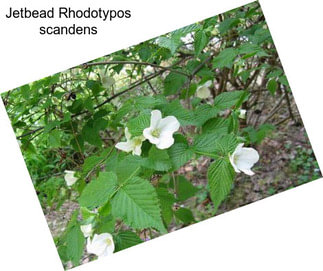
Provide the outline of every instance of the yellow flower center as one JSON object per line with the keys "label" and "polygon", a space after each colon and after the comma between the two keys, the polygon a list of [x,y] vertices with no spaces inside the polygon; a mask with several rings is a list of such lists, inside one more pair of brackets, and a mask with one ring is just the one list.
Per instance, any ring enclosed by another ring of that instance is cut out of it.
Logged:
{"label": "yellow flower center", "polygon": [[151,133],[151,135],[157,138],[160,136],[160,131],[161,133],[160,129],[154,129]]}
{"label": "yellow flower center", "polygon": [[142,142],[142,140],[141,139],[137,137],[138,138],[134,138],[133,142],[135,146],[139,146]]}
{"label": "yellow flower center", "polygon": [[106,242],[109,247],[112,243],[110,239],[106,239]]}

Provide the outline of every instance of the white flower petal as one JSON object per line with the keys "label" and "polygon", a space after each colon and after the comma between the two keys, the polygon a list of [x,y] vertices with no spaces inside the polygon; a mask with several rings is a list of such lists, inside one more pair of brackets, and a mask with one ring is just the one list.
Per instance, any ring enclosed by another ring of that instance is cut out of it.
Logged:
{"label": "white flower petal", "polygon": [[236,148],[232,155],[229,156],[230,160],[230,162],[232,165],[235,171],[238,173],[241,171],[248,175],[254,175],[254,173],[251,169],[255,163],[257,163],[259,159],[259,155],[257,151],[255,149],[251,148],[244,148],[243,146],[243,142],[236,147]]}
{"label": "white flower petal", "polygon": [[238,156],[237,159],[236,164],[239,169],[250,169],[257,161],[258,163],[259,157],[258,152],[252,148],[242,148],[240,152],[236,155]]}
{"label": "white flower petal", "polygon": [[115,145],[116,148],[126,152],[132,152],[133,155],[139,155],[141,154],[141,150],[142,142],[146,139],[142,136],[139,136],[131,138],[131,134],[130,134],[128,129],[126,126],[125,130],[126,142],[120,142]]}
{"label": "white flower petal", "polygon": [[98,78],[98,77],[97,73],[93,72],[90,72],[89,76],[87,77],[91,80],[97,80]]}
{"label": "white flower petal", "polygon": [[239,118],[244,119],[246,118],[246,111],[248,111],[244,109],[240,109],[239,116]]}
{"label": "white flower petal", "polygon": [[132,145],[131,142],[127,141],[128,142],[120,142],[115,145],[116,148],[123,151],[128,152],[132,151],[133,147],[132,149]]}
{"label": "white flower petal", "polygon": [[180,125],[180,124],[176,117],[172,116],[167,116],[159,121],[158,127],[161,131],[161,133],[165,132],[169,132],[173,133],[175,132],[179,129]]}
{"label": "white flower petal", "polygon": [[89,237],[87,243],[87,252],[93,254],[97,255],[99,257],[106,256],[112,253],[113,253],[115,247],[114,244],[113,239],[111,234],[107,233],[103,233],[98,235],[96,233],[91,241]]}
{"label": "white flower petal", "polygon": [[130,141],[131,135],[129,131],[127,126],[125,129],[125,136],[128,142],[129,139]]}
{"label": "white flower petal", "polygon": [[142,151],[141,148],[142,144],[135,146],[134,150],[132,152],[133,155],[137,155],[140,156]]}
{"label": "white flower petal", "polygon": [[88,225],[81,225],[80,228],[84,236],[84,237],[88,238],[87,237],[91,236],[93,230],[92,229],[92,225],[90,224],[86,224]]}
{"label": "white flower petal", "polygon": [[240,173],[241,172],[237,167],[234,162],[234,156],[233,155],[229,155],[229,158],[230,162],[234,169],[236,173]]}
{"label": "white flower petal", "polygon": [[205,87],[201,87],[203,88],[199,88],[196,92],[196,95],[198,98],[205,99],[210,97],[211,96],[211,92],[209,88]]}
{"label": "white flower petal", "polygon": [[65,169],[65,174],[64,178],[66,182],[67,186],[71,186],[79,179],[73,175],[75,175],[75,172],[74,171],[66,170]]}
{"label": "white flower petal", "polygon": [[212,85],[212,81],[211,80],[207,81],[204,85],[206,87],[210,87]]}
{"label": "white flower petal", "polygon": [[234,152],[233,153],[233,157],[235,154],[240,152],[244,145],[244,143],[239,143],[241,144],[238,144]]}
{"label": "white flower petal", "polygon": [[143,136],[147,139],[148,139],[150,143],[155,144],[159,144],[160,140],[160,139],[153,136],[152,136],[151,132],[152,134],[152,128],[149,127],[149,128],[144,129],[143,132]]}
{"label": "white flower petal", "polygon": [[173,133],[179,130],[180,124],[176,117],[172,116],[168,116],[163,119],[160,110],[153,110],[151,113],[150,127],[143,130],[143,136],[148,139],[150,143],[155,144],[158,149],[164,149],[170,147],[174,142]]}
{"label": "white flower petal", "polygon": [[166,149],[173,145],[174,143],[174,139],[171,133],[163,133],[165,134],[160,137],[160,142],[155,146],[159,149]]}
{"label": "white flower petal", "polygon": [[150,124],[150,128],[155,128],[158,124],[162,117],[161,111],[157,110],[153,110],[152,112],[151,110],[151,117]]}
{"label": "white flower petal", "polygon": [[252,170],[248,169],[241,169],[241,171],[250,176],[254,175],[255,174]]}
{"label": "white flower petal", "polygon": [[94,254],[98,256],[101,256],[104,252],[106,248],[106,242],[104,242],[104,239],[99,238],[99,235],[95,234],[92,241],[89,237],[88,239],[87,246],[87,252],[91,254]]}
{"label": "white flower petal", "polygon": [[106,88],[108,88],[114,84],[115,84],[115,81],[113,77],[105,76],[102,77],[101,75],[101,79],[102,85]]}
{"label": "white flower petal", "polygon": [[211,92],[209,88],[212,84],[212,81],[210,80],[206,82],[203,85],[199,86],[198,87],[196,91],[196,96],[202,99],[205,99],[210,97],[211,96]]}
{"label": "white flower petal", "polygon": [[107,245],[103,256],[107,256],[113,254],[113,253],[115,249],[115,247],[112,236],[108,238],[105,240],[109,239],[110,241],[110,245]]}

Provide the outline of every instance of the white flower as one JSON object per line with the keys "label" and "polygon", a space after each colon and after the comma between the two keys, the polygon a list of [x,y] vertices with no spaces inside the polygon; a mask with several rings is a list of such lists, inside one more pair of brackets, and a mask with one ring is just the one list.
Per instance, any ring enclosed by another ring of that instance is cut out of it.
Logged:
{"label": "white flower", "polygon": [[67,186],[72,186],[78,179],[79,178],[75,177],[75,171],[65,170],[65,176],[64,178],[66,182]]}
{"label": "white flower", "polygon": [[84,236],[85,238],[86,236],[86,238],[91,236],[93,231],[92,226],[91,224],[86,224],[88,225],[81,225],[80,228]]}
{"label": "white flower", "polygon": [[114,84],[115,84],[115,81],[113,77],[108,76],[103,73],[105,72],[100,71],[100,76],[102,84],[105,88],[108,88]]}
{"label": "white flower", "polygon": [[247,148],[243,147],[244,143],[240,143],[236,148],[232,155],[229,155],[229,158],[232,165],[235,171],[235,172],[240,173],[241,171],[248,175],[254,175],[254,172],[250,170],[254,164],[258,162],[259,158],[259,154],[258,153],[255,149],[251,148]]}
{"label": "white flower", "polygon": [[205,99],[209,97],[210,97],[211,93],[210,89],[208,88],[212,85],[212,81],[210,80],[206,82],[202,85],[198,87],[196,91],[196,95],[198,98]]}
{"label": "white flower", "polygon": [[142,142],[146,139],[142,136],[139,136],[131,138],[131,134],[129,132],[127,126],[125,129],[126,142],[120,142],[115,145],[116,148],[126,152],[132,152],[133,155],[141,155],[141,150]]}
{"label": "white flower", "polygon": [[97,235],[96,233],[91,241],[90,237],[87,240],[87,244],[86,248],[88,253],[97,255],[100,258],[108,255],[113,254],[115,247],[112,235],[109,233],[104,233]]}
{"label": "white flower", "polygon": [[88,79],[93,80],[97,80],[98,76],[97,73],[93,72],[90,72],[88,76]]}
{"label": "white flower", "polygon": [[244,109],[240,109],[239,116],[239,118],[244,119],[246,118],[246,111],[248,111]]}
{"label": "white flower", "polygon": [[168,116],[162,119],[162,113],[158,110],[154,110],[151,112],[150,127],[143,130],[143,136],[151,142],[149,143],[155,144],[157,148],[161,149],[165,149],[170,147],[174,142],[173,133],[179,129],[180,125],[179,121],[173,116]]}
{"label": "white flower", "polygon": [[144,69],[144,73],[145,73],[149,74],[154,73],[154,68],[151,66],[146,66]]}

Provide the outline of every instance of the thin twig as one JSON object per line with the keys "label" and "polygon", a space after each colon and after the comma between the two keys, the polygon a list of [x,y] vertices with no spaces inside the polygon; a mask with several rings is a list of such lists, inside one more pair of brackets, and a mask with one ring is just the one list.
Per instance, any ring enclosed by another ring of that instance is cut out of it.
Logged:
{"label": "thin twig", "polygon": [[271,111],[268,115],[262,122],[262,124],[266,123],[269,119],[271,119],[274,115],[280,108],[280,106],[285,97],[284,96],[283,94],[282,96]]}
{"label": "thin twig", "polygon": [[190,75],[182,71],[174,69],[174,68],[162,66],[152,63],[148,62],[132,61],[102,61],[104,62],[100,62],[86,63],[82,65],[85,67],[87,67],[101,65],[107,65],[118,64],[116,65],[123,64],[128,64],[139,65],[150,66],[164,70],[167,70],[176,73],[181,74],[185,76],[189,77]]}
{"label": "thin twig", "polygon": [[295,118],[291,107],[291,103],[289,98],[288,93],[283,85],[281,83],[281,89],[283,90],[287,105],[289,113],[290,116],[293,121],[295,122]]}

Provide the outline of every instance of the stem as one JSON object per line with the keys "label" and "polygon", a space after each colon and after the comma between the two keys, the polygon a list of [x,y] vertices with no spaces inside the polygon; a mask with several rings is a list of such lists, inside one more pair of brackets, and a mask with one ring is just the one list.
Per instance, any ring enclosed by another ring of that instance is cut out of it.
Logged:
{"label": "stem", "polygon": [[104,161],[105,163],[106,159],[108,159],[112,152],[114,148],[112,146],[110,150],[104,158],[89,171],[85,178],[86,180],[92,173],[92,172],[98,168],[98,166],[101,166]]}
{"label": "stem", "polygon": [[85,159],[84,155],[83,154],[78,140],[73,126],[72,121],[70,121],[70,125],[72,129],[73,135],[78,147],[79,151],[82,156],[83,160]]}

